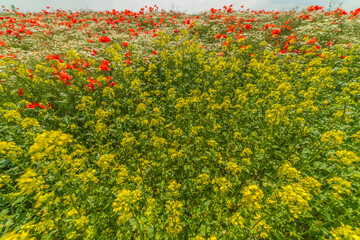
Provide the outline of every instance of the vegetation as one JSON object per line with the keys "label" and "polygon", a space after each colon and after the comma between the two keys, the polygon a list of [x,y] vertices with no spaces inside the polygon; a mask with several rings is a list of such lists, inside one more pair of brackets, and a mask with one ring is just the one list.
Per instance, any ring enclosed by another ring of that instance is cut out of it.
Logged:
{"label": "vegetation", "polygon": [[360,239],[360,170],[359,166],[360,146],[360,32],[359,8],[348,13],[341,9],[326,12],[320,6],[311,6],[304,10],[279,12],[233,10],[231,6],[194,15],[163,11],[154,6],[138,11],[74,12],[48,9],[38,13],[28,13],[6,10],[0,15],[0,179],[0,239],[296,239]]}

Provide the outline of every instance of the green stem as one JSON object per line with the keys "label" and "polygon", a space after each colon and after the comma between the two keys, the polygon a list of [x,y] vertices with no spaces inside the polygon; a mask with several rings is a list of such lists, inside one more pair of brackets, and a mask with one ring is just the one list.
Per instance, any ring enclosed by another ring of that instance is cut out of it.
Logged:
{"label": "green stem", "polygon": [[59,170],[60,170],[57,163],[56,158],[55,156],[54,160],[55,158],[56,174],[57,176],[61,181],[64,187],[64,189],[67,194],[70,198],[71,204],[74,209],[78,212],[79,216],[83,216],[82,215],[77,206],[75,203],[75,202],[68,188],[67,187],[66,183],[63,178],[60,174]]}
{"label": "green stem", "polygon": [[131,209],[132,213],[134,217],[137,227],[139,231],[140,239],[143,240],[144,240],[144,237],[141,224],[139,220],[136,216],[134,211],[132,207]]}
{"label": "green stem", "polygon": [[[25,211],[30,213],[36,215],[36,212],[33,211],[29,209],[25,208],[21,205],[18,205],[18,207]],[[11,204],[12,204],[12,200],[4,194],[0,192],[0,196],[5,199],[5,200]]]}

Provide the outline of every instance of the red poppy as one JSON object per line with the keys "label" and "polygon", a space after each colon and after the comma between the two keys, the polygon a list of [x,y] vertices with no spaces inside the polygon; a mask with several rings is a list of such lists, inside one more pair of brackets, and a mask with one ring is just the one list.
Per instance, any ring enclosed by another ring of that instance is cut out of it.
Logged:
{"label": "red poppy", "polygon": [[43,105],[37,102],[35,102],[35,104],[38,108],[39,107],[43,109],[45,109],[47,108]]}
{"label": "red poppy", "polygon": [[53,110],[54,109],[54,105],[50,103],[46,104]]}
{"label": "red poppy", "polygon": [[36,104],[35,106],[34,102],[30,102],[32,103],[26,105],[26,108],[36,108]]}
{"label": "red poppy", "polygon": [[106,86],[111,87],[109,86],[113,87],[117,84],[113,81],[112,81]]}
{"label": "red poppy", "polygon": [[103,60],[102,62],[101,60],[101,65],[99,67],[100,70],[107,71],[111,71],[111,69],[109,67],[109,61],[105,60]]}
{"label": "red poppy", "polygon": [[279,29],[274,29],[272,32],[273,36],[275,37],[282,31]]}
{"label": "red poppy", "polygon": [[58,75],[59,80],[63,81],[65,84],[66,85],[70,85],[72,84],[70,80],[72,79],[72,77],[64,71],[62,70],[59,75],[59,77]]}
{"label": "red poppy", "polygon": [[132,65],[132,61],[131,63],[130,59],[128,59],[124,61],[126,63],[124,64],[131,65]]}
{"label": "red poppy", "polygon": [[124,48],[128,46],[128,42],[123,42],[122,44]]}
{"label": "red poppy", "polygon": [[46,107],[38,102],[31,102],[31,103],[26,105],[26,108],[34,108],[39,107],[43,109],[46,109]]}
{"label": "red poppy", "polygon": [[55,60],[60,61],[58,62],[62,62],[64,61],[60,60],[60,56],[58,55],[50,55],[45,57],[48,61],[52,59]]}
{"label": "red poppy", "polygon": [[315,44],[314,43],[318,40],[315,38],[310,39],[307,43],[309,45]]}
{"label": "red poppy", "polygon": [[98,41],[102,43],[111,42],[110,38],[104,36],[101,36],[101,38],[100,36],[98,40],[100,40]]}
{"label": "red poppy", "polygon": [[22,89],[18,89],[18,94],[19,96],[23,96],[24,92],[24,90]]}

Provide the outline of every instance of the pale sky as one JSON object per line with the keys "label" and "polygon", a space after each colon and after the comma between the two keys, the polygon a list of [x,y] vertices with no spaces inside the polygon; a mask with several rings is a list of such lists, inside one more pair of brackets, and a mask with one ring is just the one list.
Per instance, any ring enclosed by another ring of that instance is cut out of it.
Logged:
{"label": "pale sky", "polygon": [[70,0],[1,0],[0,5],[5,5],[8,9],[12,5],[18,7],[23,11],[39,11],[46,8],[47,6],[54,10],[58,9],[67,10],[110,10],[115,9],[119,11],[127,9],[134,11],[138,11],[143,7],[157,4],[160,8],[168,10],[176,10],[188,13],[196,13],[214,8],[220,8],[225,5],[228,6],[233,3],[235,10],[240,9],[241,4],[245,6],[245,9],[249,8],[252,10],[288,10],[297,7],[303,8],[312,5],[324,6],[327,10],[330,2],[333,2],[333,6],[337,6],[342,3],[342,8],[348,11],[354,10],[360,7],[360,0],[231,0],[151,0]]}

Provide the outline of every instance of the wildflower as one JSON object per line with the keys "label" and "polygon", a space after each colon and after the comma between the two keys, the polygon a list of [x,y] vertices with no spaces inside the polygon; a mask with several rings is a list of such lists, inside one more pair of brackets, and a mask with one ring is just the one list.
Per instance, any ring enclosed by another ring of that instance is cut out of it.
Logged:
{"label": "wildflower", "polygon": [[42,179],[42,178],[37,175],[33,169],[28,168],[24,174],[17,179],[18,185],[22,193],[26,194],[27,195],[31,195],[32,193],[37,191],[44,187],[45,182]]}
{"label": "wildflower", "polygon": [[98,42],[105,43],[111,42],[110,38],[104,36],[101,36],[101,38],[100,36],[98,40],[100,41]]}
{"label": "wildflower", "polygon": [[239,226],[241,228],[245,227],[244,226],[245,220],[241,215],[239,212],[236,212],[233,216],[229,218],[230,223],[234,225],[235,226]]}
{"label": "wildflower", "polygon": [[6,184],[6,183],[11,184],[12,182],[12,180],[10,176],[8,175],[0,175],[0,189],[4,187]]}
{"label": "wildflower", "polygon": [[123,47],[126,48],[127,47],[129,43],[127,42],[122,42]]}
{"label": "wildflower", "polygon": [[315,38],[310,39],[307,43],[309,45],[315,44],[314,43],[318,40]]}
{"label": "wildflower", "polygon": [[101,63],[101,65],[99,67],[100,70],[105,71],[111,71],[111,69],[109,67],[110,62],[106,60],[102,60]]}
{"label": "wildflower", "polygon": [[22,89],[18,89],[18,94],[19,96],[23,96],[24,92],[24,89],[20,88]]}
{"label": "wildflower", "polygon": [[260,202],[261,202],[264,195],[261,189],[256,185],[251,185],[244,187],[243,193],[243,197],[242,199],[247,207],[252,210],[256,210],[261,208]]}
{"label": "wildflower", "polygon": [[332,158],[329,160],[341,163],[345,165],[349,165],[355,162],[359,161],[360,158],[357,156],[355,152],[343,150],[341,150],[336,152],[337,158]]}
{"label": "wildflower", "polygon": [[169,200],[171,201],[167,201],[166,206],[166,212],[168,216],[168,223],[166,227],[166,231],[170,234],[176,236],[181,232],[182,232],[183,227],[182,229],[180,218],[183,205],[181,202],[177,201]]}
{"label": "wildflower", "polygon": [[335,130],[333,131],[328,131],[324,133],[321,137],[320,141],[324,143],[329,143],[333,145],[338,145],[343,144],[345,137],[346,133],[339,130]]}
{"label": "wildflower", "polygon": [[279,33],[280,35],[281,30],[279,29],[274,29],[272,32],[273,37],[277,37],[278,35]]}
{"label": "wildflower", "polygon": [[44,132],[37,135],[34,140],[34,144],[29,148],[29,153],[33,154],[32,159],[33,160],[37,160],[41,158],[46,156],[51,157],[53,157],[53,152],[56,147],[61,146],[67,145],[73,141],[72,136],[64,133],[61,131],[44,131]]}
{"label": "wildflower", "polygon": [[283,179],[289,179],[293,178],[295,179],[299,177],[301,173],[294,168],[288,163],[285,163],[279,168],[278,173]]}
{"label": "wildflower", "polygon": [[45,107],[44,105],[39,103],[40,102],[31,102],[31,103],[26,105],[26,108],[34,108],[39,107],[43,109],[46,109],[46,105]]}
{"label": "wildflower", "polygon": [[222,177],[223,178],[217,177],[216,178],[212,180],[212,184],[215,186],[213,187],[215,192],[226,192],[231,189],[232,185],[226,178]]}
{"label": "wildflower", "polygon": [[360,239],[360,229],[356,228],[355,229],[352,227],[348,225],[343,225],[345,224],[341,223],[341,226],[334,229],[334,227],[330,232],[332,236],[333,234],[334,239],[337,240],[341,240],[345,239],[352,240],[356,240]]}
{"label": "wildflower", "polygon": [[248,30],[251,29],[251,25],[249,24],[247,24],[243,27]]}
{"label": "wildflower", "polygon": [[334,177],[332,178],[327,180],[327,181],[335,191],[335,192],[333,195],[340,200],[342,200],[342,197],[338,194],[342,194],[345,193],[349,195],[351,191],[350,190],[351,186],[351,182],[345,180],[340,177]]}
{"label": "wildflower", "polygon": [[3,116],[8,122],[17,122],[21,119],[21,115],[19,111],[15,110],[9,110],[8,112],[7,110]]}
{"label": "wildflower", "polygon": [[[273,196],[268,199],[268,202],[274,204],[278,201],[286,207],[289,208],[291,214],[296,218],[298,218],[300,214],[301,214],[310,210],[309,202],[312,198],[312,195],[301,186],[296,184],[292,184],[290,185],[282,186],[281,189],[276,190],[276,191]],[[278,200],[273,200],[274,195]]]}
{"label": "wildflower", "polygon": [[32,127],[39,128],[40,126],[39,122],[36,119],[32,118],[24,118],[21,122],[22,127],[25,129]]}
{"label": "wildflower", "polygon": [[25,232],[18,233],[14,231],[13,232],[9,232],[4,235],[3,235],[1,239],[4,240],[35,240],[36,238],[31,236],[29,233]]}
{"label": "wildflower", "polygon": [[119,213],[120,215],[118,219],[120,223],[124,223],[130,219],[132,215],[132,209],[137,201],[141,199],[141,194],[139,190],[135,190],[133,191],[125,189],[120,191],[117,194],[117,196],[112,205],[113,206],[113,210],[115,213]]}

